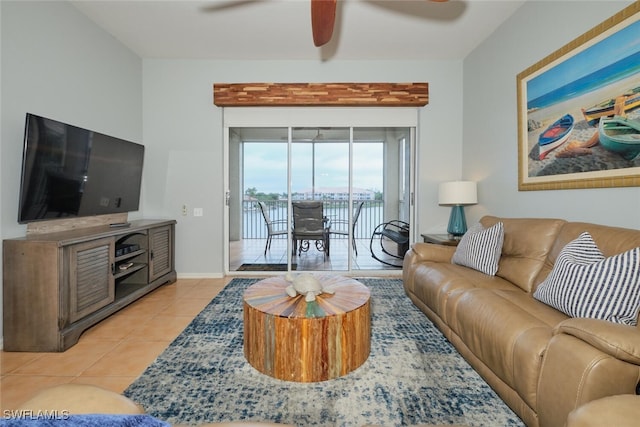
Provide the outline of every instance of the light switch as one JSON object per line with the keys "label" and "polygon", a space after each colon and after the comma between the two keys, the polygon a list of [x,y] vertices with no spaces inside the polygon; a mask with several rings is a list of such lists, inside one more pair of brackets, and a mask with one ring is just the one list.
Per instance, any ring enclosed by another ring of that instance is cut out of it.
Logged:
{"label": "light switch", "polygon": [[195,217],[199,217],[203,216],[203,208],[194,208],[193,214]]}

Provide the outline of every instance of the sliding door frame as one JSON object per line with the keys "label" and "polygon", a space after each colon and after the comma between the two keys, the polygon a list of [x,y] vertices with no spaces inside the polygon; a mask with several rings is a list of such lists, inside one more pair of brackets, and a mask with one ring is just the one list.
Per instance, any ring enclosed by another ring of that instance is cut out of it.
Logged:
{"label": "sliding door frame", "polygon": [[[289,151],[291,147],[291,127],[343,127],[350,128],[350,150],[353,146],[353,128],[364,127],[398,128],[403,127],[411,128],[411,138],[413,143],[411,147],[413,161],[410,168],[411,177],[410,182],[410,240],[415,241],[416,228],[413,221],[417,216],[416,164],[418,157],[417,146],[418,108],[395,107],[391,108],[367,107],[363,108],[349,107],[224,107],[223,114],[224,195],[223,250],[225,275],[239,275],[238,271],[229,271],[229,251],[230,237],[229,233],[230,171],[229,159],[230,147],[230,129],[239,127],[288,128],[289,140]],[[349,185],[352,181],[353,156],[350,152]],[[288,167],[288,197],[291,198],[291,184],[290,167]],[[374,271],[381,275],[398,272],[385,270]],[[340,273],[353,273],[349,256],[349,271]],[[353,197],[350,191],[349,200]],[[366,273],[374,273],[372,269]]]}

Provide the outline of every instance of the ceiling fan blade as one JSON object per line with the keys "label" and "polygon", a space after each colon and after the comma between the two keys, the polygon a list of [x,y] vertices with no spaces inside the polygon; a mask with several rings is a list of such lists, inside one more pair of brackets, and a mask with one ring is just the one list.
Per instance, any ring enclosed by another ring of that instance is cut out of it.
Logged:
{"label": "ceiling fan blade", "polygon": [[238,8],[256,3],[263,1],[264,0],[227,0],[223,1],[217,1],[211,4],[208,4],[201,7],[201,10],[205,12],[212,12],[225,11],[223,10]]}
{"label": "ceiling fan blade", "polygon": [[332,36],[335,20],[336,4],[336,0],[311,0],[311,15],[313,38],[315,46],[319,47],[329,42]]}

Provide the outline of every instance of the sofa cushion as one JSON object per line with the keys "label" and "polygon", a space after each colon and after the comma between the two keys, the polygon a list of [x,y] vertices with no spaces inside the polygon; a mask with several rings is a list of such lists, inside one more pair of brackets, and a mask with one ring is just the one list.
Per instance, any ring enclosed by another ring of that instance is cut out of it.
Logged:
{"label": "sofa cushion", "polygon": [[566,425],[568,427],[597,427],[606,425],[620,427],[636,427],[640,418],[640,396],[634,395],[618,395],[614,396],[609,396],[595,400],[578,407],[569,414]]}
{"label": "sofa cushion", "polygon": [[404,285],[407,292],[415,295],[443,320],[447,321],[448,314],[453,308],[460,295],[467,290],[479,288],[484,289],[512,289],[513,285],[503,279],[496,276],[490,276],[469,268],[449,263],[435,262],[424,262],[412,267],[414,272],[410,281],[405,280]]}
{"label": "sofa cushion", "polygon": [[450,314],[448,324],[475,356],[481,360],[498,377],[511,388],[531,407],[535,407],[538,379],[542,363],[542,356],[552,335],[553,327],[567,318],[564,314],[533,299],[531,295],[516,288],[510,290],[473,289],[466,291],[457,301],[454,315]]}
{"label": "sofa cushion", "polygon": [[[616,255],[640,246],[640,230],[580,222],[566,222],[563,225],[552,247],[535,283],[537,285],[544,281],[551,271],[561,251],[567,244],[575,239],[581,234],[586,231],[590,234],[600,250],[605,257]],[[505,249],[503,249],[503,258],[504,260],[507,241],[505,236]]]}
{"label": "sofa cushion", "polygon": [[504,239],[499,267],[496,275],[509,281],[527,292],[532,292],[535,284],[541,283],[542,279],[537,279],[545,263],[549,252],[554,245],[555,240],[566,221],[558,219],[505,218],[500,218],[492,216],[484,216],[480,221],[486,229],[498,222],[504,223]]}
{"label": "sofa cushion", "polygon": [[640,248],[636,248],[608,258],[604,257],[588,232],[584,232],[578,238],[566,245],[559,255],[551,272],[547,278],[537,289],[534,294],[535,298],[573,317],[585,317],[605,320],[635,326],[640,308]]}
{"label": "sofa cushion", "polygon": [[452,259],[452,263],[468,267],[493,276],[497,273],[504,237],[504,230],[502,222],[499,222],[494,225],[486,229],[479,223],[470,228],[464,235],[458,245]]}

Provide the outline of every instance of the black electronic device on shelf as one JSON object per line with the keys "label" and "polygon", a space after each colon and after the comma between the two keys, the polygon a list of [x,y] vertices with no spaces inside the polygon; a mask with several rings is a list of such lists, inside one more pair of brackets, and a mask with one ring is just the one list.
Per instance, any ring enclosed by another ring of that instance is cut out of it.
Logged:
{"label": "black electronic device on shelf", "polygon": [[141,248],[138,244],[117,244],[115,252],[115,256],[118,257],[137,251]]}

